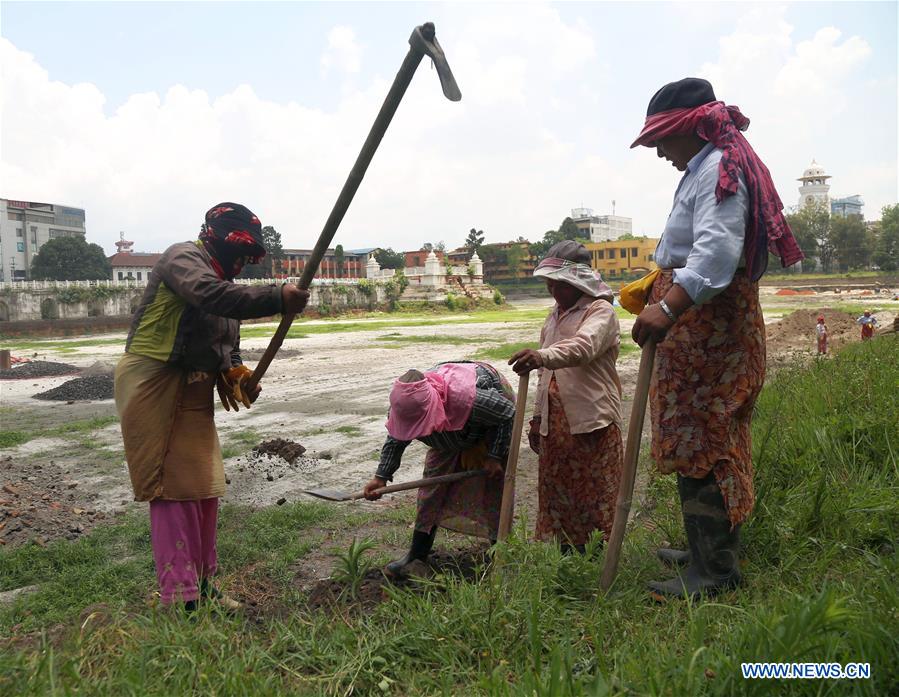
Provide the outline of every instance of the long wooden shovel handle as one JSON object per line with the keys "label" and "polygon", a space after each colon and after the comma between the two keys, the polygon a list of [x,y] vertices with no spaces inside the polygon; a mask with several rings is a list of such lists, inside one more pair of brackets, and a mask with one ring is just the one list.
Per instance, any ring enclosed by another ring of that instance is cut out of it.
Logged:
{"label": "long wooden shovel handle", "polygon": [[[488,470],[482,469],[459,472],[411,481],[387,486],[376,489],[374,493],[382,494],[391,493],[462,480],[480,476],[485,476]],[[350,500],[356,500],[364,497],[364,493],[360,492],[353,495]]]}
{"label": "long wooden shovel handle", "polygon": [[525,373],[520,376],[519,381],[509,453],[506,465],[498,531],[498,540],[502,541],[507,539],[511,529],[514,510],[515,482],[527,397],[529,377],[529,373]]}
{"label": "long wooden shovel handle", "polygon": [[621,548],[631,506],[645,414],[655,355],[655,342],[650,340],[643,346],[628,429],[622,476],[616,504],[616,511],[600,581],[600,588],[605,591],[609,589],[616,575]]}
{"label": "long wooden shovel handle", "polygon": [[[309,259],[305,265],[298,286],[304,290],[309,288],[322,259],[325,255],[352,200],[411,80],[424,55],[418,48],[411,46],[397,74],[355,162],[324,226]],[[285,313],[266,350],[247,382],[247,390],[252,391],[261,380],[289,331],[294,315]]]}

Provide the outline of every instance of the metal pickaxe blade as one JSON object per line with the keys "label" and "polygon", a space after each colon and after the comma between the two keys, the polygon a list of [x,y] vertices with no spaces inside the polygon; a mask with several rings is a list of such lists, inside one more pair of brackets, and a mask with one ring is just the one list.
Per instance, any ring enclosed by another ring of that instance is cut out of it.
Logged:
{"label": "metal pickaxe blade", "polygon": [[444,94],[450,101],[461,101],[461,92],[455,80],[442,48],[436,38],[434,23],[428,22],[413,30],[409,43],[412,48],[431,58],[438,74]]}

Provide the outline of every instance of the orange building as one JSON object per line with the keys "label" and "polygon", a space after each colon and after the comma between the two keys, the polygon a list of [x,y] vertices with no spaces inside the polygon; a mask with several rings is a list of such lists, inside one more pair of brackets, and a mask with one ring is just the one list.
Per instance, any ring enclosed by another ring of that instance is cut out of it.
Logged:
{"label": "orange building", "polygon": [[[422,249],[417,251],[410,251],[404,252],[405,259],[404,268],[409,268],[424,267],[425,261],[429,255],[429,251]],[[445,257],[445,252],[437,250],[434,250],[434,254],[443,266]]]}
{"label": "orange building", "polygon": [[[363,249],[345,250],[342,264],[338,264],[334,249],[328,249],[314,278],[366,278],[366,266],[370,254],[374,252],[379,248],[365,248]],[[280,276],[296,277],[302,274],[304,268],[312,253],[312,249],[284,249],[281,264],[281,271]]]}

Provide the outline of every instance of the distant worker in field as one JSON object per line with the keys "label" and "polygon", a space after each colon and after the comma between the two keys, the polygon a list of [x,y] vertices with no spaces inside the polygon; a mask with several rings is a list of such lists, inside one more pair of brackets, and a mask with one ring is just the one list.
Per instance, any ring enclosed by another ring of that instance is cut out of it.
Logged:
{"label": "distant worker in field", "polygon": [[612,305],[613,293],[591,266],[590,252],[581,244],[570,240],[552,246],[533,274],[543,279],[556,303],[541,329],[540,350],[528,349],[517,352],[508,360],[517,374],[539,369],[538,389],[528,437],[531,448],[539,455],[537,539],[557,541],[567,554],[573,548],[582,553],[592,533],[599,532],[605,540],[611,532],[622,469],[623,454],[620,416],[621,384],[615,367],[620,345],[619,323]]}
{"label": "distant worker in field", "polygon": [[765,377],[765,331],[757,284],[766,269],[770,250],[787,267],[803,258],[785,218],[768,170],[742,134],[750,122],[737,108],[717,100],[709,81],[688,78],[663,86],[650,100],[643,130],[631,147],[646,145],[684,174],[674,194],[674,202],[654,257],[661,270],[644,280],[646,304],[635,321],[631,336],[642,347],[650,338],[658,342],[650,395],[653,457],[662,473],[676,473],[689,551],[659,550],[660,559],[671,565],[688,565],[675,579],[649,584],[654,594],[696,597],[739,585],[740,527],[753,509],[754,497],[750,426],[753,407]]}
{"label": "distant worker in field", "polygon": [[516,396],[507,381],[488,363],[462,361],[444,363],[424,372],[409,370],[396,380],[390,394],[390,405],[386,427],[389,434],[382,448],[379,465],[374,477],[364,488],[367,500],[376,500],[382,496],[373,491],[386,485],[400,466],[403,453],[412,441],[418,440],[428,446],[423,476],[429,478],[465,470],[485,468],[489,475],[421,488],[418,492],[416,519],[410,549],[404,557],[388,564],[384,571],[390,577],[403,578],[414,561],[425,562],[432,549],[438,527],[496,541],[502,496],[504,467],[509,451]]}
{"label": "distant worker in field", "polygon": [[259,220],[245,206],[225,202],[208,210],[199,240],[171,245],[155,265],[127,337],[126,352],[117,365],[115,376],[115,397],[135,501],[149,501],[151,540],[162,604],[181,602],[192,612],[201,600],[212,601],[231,611],[241,606],[220,592],[211,581],[217,567],[216,534],[218,500],[226,491],[221,449],[214,422],[214,393],[217,388],[225,409],[236,408],[239,402],[248,407],[259,396],[260,388],[248,392],[243,384],[252,371],[242,364],[239,348],[240,320],[284,313],[302,313],[309,295],[291,284],[280,286],[238,285],[232,281],[246,263],[258,263],[266,253]]}
{"label": "distant worker in field", "polygon": [[827,341],[828,337],[827,328],[825,323],[825,319],[823,315],[819,315],[817,319],[816,331],[817,343],[817,351],[818,355],[826,355],[827,351]]}
{"label": "distant worker in field", "polygon": [[861,327],[861,339],[864,341],[871,339],[873,337],[875,329],[878,323],[876,318],[872,316],[871,311],[865,310],[862,316],[859,317],[856,321]]}

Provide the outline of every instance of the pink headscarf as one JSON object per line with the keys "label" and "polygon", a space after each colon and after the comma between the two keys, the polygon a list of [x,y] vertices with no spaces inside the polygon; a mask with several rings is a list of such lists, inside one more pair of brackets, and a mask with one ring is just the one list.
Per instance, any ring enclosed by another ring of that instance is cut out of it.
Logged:
{"label": "pink headscarf", "polygon": [[471,413],[476,391],[476,364],[447,363],[424,373],[424,380],[409,383],[395,382],[390,394],[390,407],[386,427],[390,436],[401,441],[409,441],[438,432],[458,431],[464,427]]}

